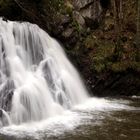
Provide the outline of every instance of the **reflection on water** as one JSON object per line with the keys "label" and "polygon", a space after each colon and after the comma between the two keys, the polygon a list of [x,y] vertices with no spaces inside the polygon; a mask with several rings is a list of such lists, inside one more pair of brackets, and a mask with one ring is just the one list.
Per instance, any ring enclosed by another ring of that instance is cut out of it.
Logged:
{"label": "reflection on water", "polygon": [[0,129],[0,140],[37,140],[35,139],[44,140],[140,140],[140,100],[139,98],[123,99],[119,99],[115,100],[111,99],[106,100],[104,99],[97,99],[93,98],[83,105],[78,106],[72,109],[72,111],[68,111],[66,112],[61,116],[54,117],[39,123],[25,124],[24,124],[20,126],[12,126],[5,128]]}

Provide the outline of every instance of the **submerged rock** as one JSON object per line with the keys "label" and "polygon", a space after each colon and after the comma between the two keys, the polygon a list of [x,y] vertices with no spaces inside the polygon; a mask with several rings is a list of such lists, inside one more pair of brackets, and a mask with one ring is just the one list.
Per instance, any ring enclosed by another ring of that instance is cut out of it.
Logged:
{"label": "submerged rock", "polygon": [[2,109],[0,109],[0,118],[2,118],[3,114]]}
{"label": "submerged rock", "polygon": [[10,122],[8,116],[7,112],[6,112],[2,109],[0,109],[0,127],[7,126],[8,126]]}
{"label": "submerged rock", "polygon": [[0,91],[0,108],[4,109],[6,111],[10,111],[11,107],[11,103],[14,92],[14,82],[12,80],[8,80],[2,87]]}

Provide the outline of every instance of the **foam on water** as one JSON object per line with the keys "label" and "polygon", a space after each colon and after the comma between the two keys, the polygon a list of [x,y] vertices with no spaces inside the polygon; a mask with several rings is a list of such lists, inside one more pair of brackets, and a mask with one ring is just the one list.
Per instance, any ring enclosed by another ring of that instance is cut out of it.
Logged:
{"label": "foam on water", "polygon": [[102,121],[104,120],[106,115],[108,115],[113,112],[111,111],[116,111],[127,110],[127,111],[140,109],[138,108],[134,108],[129,106],[129,101],[123,100],[113,100],[115,101],[110,100],[94,98],[90,98],[92,99],[88,99],[85,103],[74,107],[69,111],[67,111],[63,112],[63,114],[49,118],[46,120],[45,120],[39,122],[35,122],[27,123],[20,125],[13,125],[6,127],[2,128],[0,131],[0,133],[5,135],[17,137],[15,138],[23,138],[27,137],[35,139],[42,139],[47,136],[48,137],[55,136],[59,137],[59,135],[63,135],[66,132],[71,132],[73,133],[75,128],[76,129],[79,126],[86,124],[87,125],[96,125],[102,125]]}

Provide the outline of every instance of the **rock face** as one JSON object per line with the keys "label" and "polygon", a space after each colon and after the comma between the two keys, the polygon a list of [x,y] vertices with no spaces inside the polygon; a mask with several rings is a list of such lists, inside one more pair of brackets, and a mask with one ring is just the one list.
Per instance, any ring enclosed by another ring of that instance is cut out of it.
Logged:
{"label": "rock face", "polygon": [[99,24],[100,23],[102,19],[101,20],[103,9],[101,6],[101,5],[100,1],[94,0],[87,0],[83,1],[77,0],[73,2],[74,7],[75,11],[74,11],[73,15],[75,15],[75,20],[82,26],[86,25],[87,27],[96,28],[98,27],[94,26],[95,22],[97,23],[95,24]]}
{"label": "rock face", "polygon": [[83,1],[78,0],[74,1],[73,2],[74,10],[79,12],[79,16],[80,15],[84,18],[89,18],[95,20],[93,19],[99,18],[100,15],[101,17],[102,10],[104,9],[102,9],[100,1],[94,0],[87,0]]}
{"label": "rock face", "polygon": [[99,80],[99,78],[97,83],[96,81],[96,85],[94,85],[93,91],[94,89],[94,94],[97,96],[127,96],[140,95],[138,94],[140,90],[140,78],[138,77],[139,73],[134,71],[128,71],[126,72],[119,73],[115,74],[117,73],[112,73],[106,74],[106,77],[101,76],[103,77]]}
{"label": "rock face", "polygon": [[[113,4],[114,0],[50,0],[6,0],[8,1],[0,0],[0,15],[8,19],[13,20],[28,21],[37,24],[42,28],[47,31],[50,35],[54,37],[64,44],[64,48],[69,56],[73,62],[78,68],[86,80],[86,84],[92,91],[92,92],[98,96],[111,95],[111,96],[118,95],[130,95],[134,94],[138,95],[140,94],[139,89],[140,85],[139,78],[135,75],[140,75],[140,68],[139,70],[140,61],[139,54],[140,50],[136,46],[135,42],[136,26],[136,2],[129,0],[123,0],[123,23],[122,30],[119,37],[119,42],[116,34],[114,17],[115,17]],[[126,88],[128,88],[129,92],[125,92]],[[121,46],[118,50],[118,43]]]}
{"label": "rock face", "polygon": [[85,1],[78,0],[74,0],[73,2],[73,6],[74,5],[76,9],[80,10],[81,9],[94,2],[96,0],[83,0]]}
{"label": "rock face", "polygon": [[26,20],[35,23],[39,25],[46,30],[51,34],[55,36],[59,36],[60,38],[69,39],[73,37],[72,31],[77,32],[78,28],[83,29],[91,26],[91,27],[95,28],[97,27],[92,27],[94,26],[94,22],[101,22],[102,18],[102,13],[104,10],[101,5],[100,1],[96,0],[83,0],[85,1],[78,0],[74,0],[71,2],[68,1],[64,2],[57,2],[53,0],[51,2],[43,0],[39,0],[38,2],[30,0],[29,1],[25,0],[26,1],[20,0],[8,0],[8,2],[1,1],[0,6],[0,16],[4,16],[9,19],[16,20]]}
{"label": "rock face", "polygon": [[11,108],[11,104],[12,98],[14,91],[14,85],[13,81],[9,80],[2,86],[1,84],[0,97],[0,109],[2,109],[6,111],[9,111]]}

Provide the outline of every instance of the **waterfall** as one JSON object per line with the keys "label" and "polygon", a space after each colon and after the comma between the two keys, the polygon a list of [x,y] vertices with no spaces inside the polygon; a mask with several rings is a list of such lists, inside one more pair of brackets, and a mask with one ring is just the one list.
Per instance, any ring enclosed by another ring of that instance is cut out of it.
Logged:
{"label": "waterfall", "polygon": [[4,126],[5,125],[27,123],[27,122],[38,121],[57,115],[61,114],[64,110],[69,109],[75,105],[80,103],[86,100],[88,96],[86,89],[84,86],[78,73],[74,67],[70,62],[66,56],[62,48],[59,43],[36,25],[25,22],[23,23],[8,21],[7,22],[0,19],[0,124]]}

